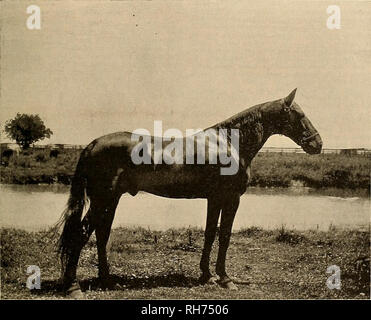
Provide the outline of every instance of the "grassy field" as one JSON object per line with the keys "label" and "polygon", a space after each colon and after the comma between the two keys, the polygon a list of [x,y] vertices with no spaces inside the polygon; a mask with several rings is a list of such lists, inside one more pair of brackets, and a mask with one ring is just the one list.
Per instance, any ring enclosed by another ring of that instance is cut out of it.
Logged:
{"label": "grassy field", "polygon": [[[370,189],[370,178],[371,158],[364,156],[351,156],[331,154],[324,154],[312,156],[300,154],[259,153],[253,161],[251,186],[272,187],[288,187],[298,181],[305,186],[316,188],[328,187],[356,189]],[[17,184],[58,183],[69,184],[81,150],[61,150],[57,157],[51,157],[49,150],[35,150],[29,149],[18,156],[2,157],[0,170],[0,183]]]}
{"label": "grassy field", "polygon": [[31,149],[24,151],[18,155],[14,155],[10,157],[2,157],[1,161],[0,174],[0,183],[17,184],[32,184],[45,183],[50,184],[55,183],[70,184],[81,150],[75,150],[71,149],[67,150],[61,150],[56,157],[51,156],[50,150],[38,150]]}
{"label": "grassy field", "polygon": [[[169,230],[164,232],[155,232],[145,229],[137,228],[133,229],[119,228],[112,231],[109,243],[109,259],[116,286],[115,290],[103,291],[97,287],[97,255],[94,235],[83,250],[78,271],[81,285],[87,299],[278,299],[296,298],[301,299],[370,299],[370,232],[347,231],[331,228],[326,232],[313,231],[299,232],[282,229],[273,231],[266,231],[256,228],[247,229],[233,234],[227,260],[227,269],[239,288],[239,291],[228,291],[216,285],[201,286],[198,282],[199,270],[198,266],[203,242],[203,231],[198,229]],[[55,251],[55,236],[50,232],[31,233],[12,229],[1,229],[1,299],[64,299],[63,295],[58,291],[59,285],[58,281],[60,266]],[[41,290],[26,289],[27,265],[38,265],[41,270]],[[341,290],[330,290],[326,285],[326,280],[330,275],[325,272],[330,265],[338,265],[341,270]],[[215,242],[211,260],[212,271],[215,267],[216,255]]]}

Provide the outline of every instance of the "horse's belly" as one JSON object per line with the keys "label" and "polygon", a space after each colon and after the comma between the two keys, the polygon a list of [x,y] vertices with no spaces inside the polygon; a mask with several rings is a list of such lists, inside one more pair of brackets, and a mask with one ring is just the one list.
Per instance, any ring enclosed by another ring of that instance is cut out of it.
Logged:
{"label": "horse's belly", "polygon": [[204,179],[199,175],[191,172],[187,172],[180,170],[163,170],[156,171],[137,173],[135,179],[138,190],[148,192],[156,195],[173,198],[205,198],[209,192],[210,187],[206,184]]}

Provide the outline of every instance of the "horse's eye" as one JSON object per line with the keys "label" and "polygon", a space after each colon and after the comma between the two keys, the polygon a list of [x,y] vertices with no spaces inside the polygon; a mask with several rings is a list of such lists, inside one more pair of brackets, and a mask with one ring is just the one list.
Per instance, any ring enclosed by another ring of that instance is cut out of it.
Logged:
{"label": "horse's eye", "polygon": [[291,107],[287,106],[284,106],[283,110],[288,113],[292,110]]}

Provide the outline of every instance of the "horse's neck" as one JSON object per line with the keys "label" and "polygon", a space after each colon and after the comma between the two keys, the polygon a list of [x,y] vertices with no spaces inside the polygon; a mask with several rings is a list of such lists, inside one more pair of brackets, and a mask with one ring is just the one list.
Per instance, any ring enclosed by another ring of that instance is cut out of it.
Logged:
{"label": "horse's neck", "polygon": [[240,146],[239,144],[240,152],[240,158],[242,158],[246,164],[248,166],[259,151],[263,146],[268,139],[272,134],[271,130],[265,126],[263,121],[259,120],[249,123],[242,127],[240,131]]}
{"label": "horse's neck", "polygon": [[258,152],[263,146],[269,137],[273,134],[273,130],[268,123],[263,121],[262,113],[262,109],[266,106],[263,104],[248,109],[214,126],[213,128],[218,129],[224,128],[229,129],[239,129],[240,134],[239,141],[239,155],[245,166],[247,167]]}

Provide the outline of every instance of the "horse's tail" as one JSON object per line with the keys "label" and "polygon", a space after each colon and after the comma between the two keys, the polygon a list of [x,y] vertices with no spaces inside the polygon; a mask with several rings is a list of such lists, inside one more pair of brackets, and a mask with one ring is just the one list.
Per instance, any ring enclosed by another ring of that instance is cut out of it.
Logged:
{"label": "horse's tail", "polygon": [[62,264],[62,272],[64,271],[70,257],[73,253],[75,248],[79,246],[81,241],[82,229],[81,220],[84,208],[88,200],[86,193],[86,185],[87,181],[85,172],[86,162],[85,152],[83,151],[78,162],[72,182],[70,190],[70,195],[68,200],[67,207],[63,212],[58,224],[61,228],[63,224],[63,229],[58,242],[58,252],[59,252]]}

